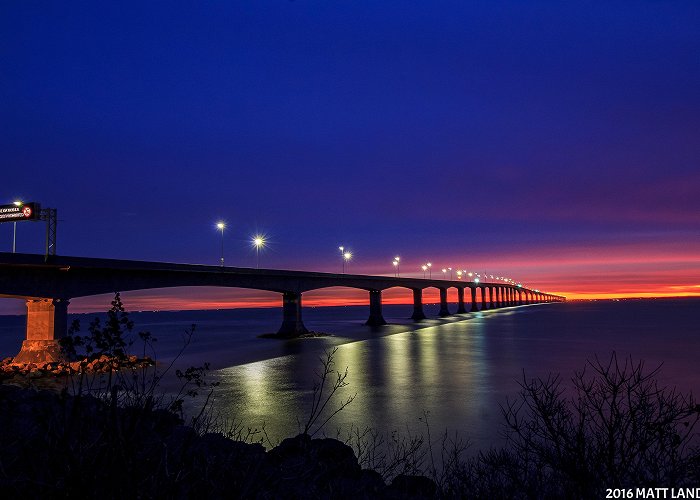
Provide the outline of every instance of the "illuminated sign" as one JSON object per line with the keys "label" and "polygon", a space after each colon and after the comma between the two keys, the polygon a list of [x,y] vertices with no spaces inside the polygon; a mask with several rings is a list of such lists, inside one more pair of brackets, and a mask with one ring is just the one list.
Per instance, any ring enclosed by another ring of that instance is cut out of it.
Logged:
{"label": "illuminated sign", "polygon": [[0,223],[5,222],[13,222],[31,220],[37,220],[39,217],[40,205],[37,203],[32,202],[28,203],[21,203],[6,205],[0,205]]}

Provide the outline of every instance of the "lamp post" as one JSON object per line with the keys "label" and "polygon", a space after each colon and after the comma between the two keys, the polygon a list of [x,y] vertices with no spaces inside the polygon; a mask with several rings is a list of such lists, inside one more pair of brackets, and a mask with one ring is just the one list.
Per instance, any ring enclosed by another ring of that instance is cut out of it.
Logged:
{"label": "lamp post", "polygon": [[425,265],[427,265],[429,274],[429,278],[432,279],[432,263],[429,262]]}
{"label": "lamp post", "polygon": [[340,252],[341,260],[341,266],[344,274],[344,253],[345,247],[343,246],[339,246],[338,248]]}
{"label": "lamp post", "polygon": [[224,230],[226,226],[225,222],[221,221],[217,222],[216,226],[221,232],[221,251],[220,264],[223,268],[224,264]]}
{"label": "lamp post", "polygon": [[453,280],[453,269],[450,267],[448,267],[448,269],[450,273],[450,280]]}
{"label": "lamp post", "polygon": [[265,247],[265,243],[266,241],[264,236],[262,235],[255,235],[252,240],[252,243],[255,248],[256,252],[256,269],[259,269],[259,257],[260,249]]}
{"label": "lamp post", "polygon": [[398,277],[398,261],[394,260],[392,263],[394,267],[394,276],[397,277]]}
{"label": "lamp post", "polygon": [[349,251],[347,251],[343,253],[343,274],[345,273],[345,269],[346,263],[350,261],[352,257],[352,253]]}
{"label": "lamp post", "polygon": [[422,265],[421,268],[423,272],[423,277],[425,280],[426,276],[426,272],[428,268],[427,265]]}
{"label": "lamp post", "polygon": [[400,256],[396,256],[394,259],[395,264],[396,268],[397,277],[400,277]]}
{"label": "lamp post", "polygon": [[[13,236],[12,253],[16,253],[16,229],[17,225],[15,220],[13,223]],[[18,200],[19,201],[14,201],[13,204],[18,207],[20,207],[21,206],[23,202]]]}
{"label": "lamp post", "polygon": [[443,268],[442,271],[443,275],[443,279],[446,279],[447,273],[447,268]]}

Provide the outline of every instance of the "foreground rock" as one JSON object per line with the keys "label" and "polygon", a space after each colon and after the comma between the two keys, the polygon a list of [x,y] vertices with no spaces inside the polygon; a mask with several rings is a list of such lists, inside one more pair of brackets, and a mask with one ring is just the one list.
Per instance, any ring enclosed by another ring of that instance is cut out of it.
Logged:
{"label": "foreground rock", "polygon": [[26,497],[27,490],[35,497],[105,498],[354,498],[433,498],[436,493],[435,483],[426,477],[400,476],[388,487],[379,473],[361,468],[351,448],[335,439],[311,439],[307,434],[286,439],[267,453],[262,445],[233,441],[220,434],[198,433],[169,411],[150,409],[152,401],[146,399],[139,407],[123,407],[89,396],[76,397],[69,394],[21,389],[13,386],[0,385],[0,484],[4,498]]}
{"label": "foreground rock", "polygon": [[148,357],[140,358],[136,356],[131,356],[120,358],[102,355],[91,359],[86,358],[78,361],[36,363],[15,363],[13,358],[6,358],[0,361],[0,380],[18,376],[31,378],[56,377],[82,373],[104,373],[124,369],[136,369],[154,365],[154,361]]}

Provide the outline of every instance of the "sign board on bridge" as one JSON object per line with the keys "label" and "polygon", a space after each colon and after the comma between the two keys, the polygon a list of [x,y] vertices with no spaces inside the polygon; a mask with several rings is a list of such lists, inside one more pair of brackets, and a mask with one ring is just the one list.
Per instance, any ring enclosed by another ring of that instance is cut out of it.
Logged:
{"label": "sign board on bridge", "polygon": [[40,206],[38,203],[30,202],[31,203],[26,203],[6,205],[0,205],[0,223],[5,222],[13,222],[31,220],[36,220],[39,218]]}

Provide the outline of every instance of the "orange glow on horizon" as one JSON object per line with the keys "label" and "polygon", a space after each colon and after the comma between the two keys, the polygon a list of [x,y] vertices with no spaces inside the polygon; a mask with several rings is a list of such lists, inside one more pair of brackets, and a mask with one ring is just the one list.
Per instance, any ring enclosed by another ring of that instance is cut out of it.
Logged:
{"label": "orange glow on horizon", "polygon": [[[149,291],[125,292],[122,296],[127,309],[133,311],[202,310],[248,308],[280,308],[282,300],[280,294],[269,292],[260,292],[260,296],[253,290],[180,288],[160,290],[146,294]],[[700,297],[700,285],[670,286],[649,291],[631,290],[623,288],[609,292],[577,290],[564,288],[558,289],[542,287],[542,291],[564,296],[569,300],[596,300],[638,298]],[[303,295],[303,306],[310,307],[353,306],[367,306],[369,302],[367,291],[339,288],[306,291]],[[71,312],[103,312],[108,308],[112,295],[102,295],[71,300]],[[407,289],[390,289],[383,292],[382,302],[386,305],[409,305],[413,303],[412,292]],[[438,289],[430,288],[423,291],[423,304],[439,303]],[[457,303],[457,289],[448,289],[448,302]],[[470,291],[465,290],[465,301],[470,302],[471,298]],[[481,298],[480,292],[476,297],[479,302]]]}

